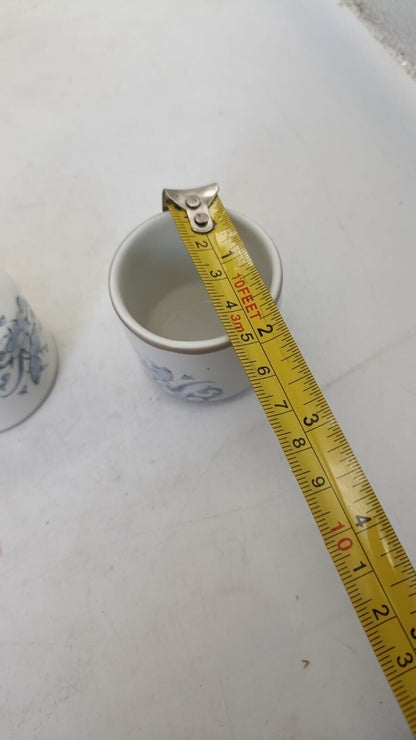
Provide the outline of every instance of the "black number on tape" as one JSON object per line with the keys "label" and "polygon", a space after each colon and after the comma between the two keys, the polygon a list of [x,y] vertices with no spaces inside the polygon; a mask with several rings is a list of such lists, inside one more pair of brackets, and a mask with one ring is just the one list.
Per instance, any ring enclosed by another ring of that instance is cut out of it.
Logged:
{"label": "black number on tape", "polygon": [[402,668],[404,668],[408,665],[410,664],[414,661],[414,657],[410,652],[406,652],[404,657],[400,656],[398,656],[396,661],[398,665]]}
{"label": "black number on tape", "polygon": [[272,332],[273,331],[273,327],[271,324],[267,324],[266,327],[267,328],[258,328],[258,332],[261,338],[264,334],[268,334]]}
{"label": "black number on tape", "polygon": [[374,609],[372,610],[375,617],[378,620],[383,617],[387,617],[390,612],[388,605],[384,604],[382,604],[380,608],[381,609]]}
{"label": "black number on tape", "polygon": [[292,443],[295,448],[298,449],[306,445],[306,440],[303,438],[296,438],[292,440]]}
{"label": "black number on tape", "polygon": [[308,417],[304,417],[303,422],[305,426],[311,426],[319,421],[319,415],[315,413],[309,418]]}

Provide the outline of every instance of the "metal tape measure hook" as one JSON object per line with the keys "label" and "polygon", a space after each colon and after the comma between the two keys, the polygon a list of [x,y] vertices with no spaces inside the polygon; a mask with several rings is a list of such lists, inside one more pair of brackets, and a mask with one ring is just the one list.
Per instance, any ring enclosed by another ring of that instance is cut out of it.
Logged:
{"label": "metal tape measure hook", "polygon": [[197,233],[207,233],[213,230],[216,224],[213,220],[209,211],[209,207],[217,195],[219,190],[217,182],[209,185],[200,187],[180,190],[164,189],[162,195],[162,206],[163,210],[167,210],[169,200],[186,211],[188,217],[193,231]]}

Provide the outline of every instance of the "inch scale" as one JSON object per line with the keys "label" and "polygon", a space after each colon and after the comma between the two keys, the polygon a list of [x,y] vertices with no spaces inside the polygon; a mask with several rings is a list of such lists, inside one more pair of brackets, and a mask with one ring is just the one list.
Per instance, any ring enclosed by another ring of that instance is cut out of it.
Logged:
{"label": "inch scale", "polygon": [[380,664],[415,737],[416,733],[416,573],[386,515],[261,277],[218,196],[218,185],[214,185],[188,190],[163,190],[163,208],[170,211],[183,241],[206,288],[217,313],[283,449],[317,524],[327,548]]}

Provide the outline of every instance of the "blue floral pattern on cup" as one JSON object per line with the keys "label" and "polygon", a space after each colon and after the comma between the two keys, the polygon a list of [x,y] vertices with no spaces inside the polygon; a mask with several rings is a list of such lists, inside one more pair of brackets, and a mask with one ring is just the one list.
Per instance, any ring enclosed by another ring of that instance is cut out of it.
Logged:
{"label": "blue floral pattern on cup", "polygon": [[145,360],[145,365],[148,370],[155,381],[162,386],[164,389],[178,397],[189,400],[205,401],[209,401],[217,399],[223,394],[223,390],[217,386],[212,381],[206,380],[199,381],[188,375],[183,375],[179,378],[175,378],[173,373],[169,368],[158,366],[149,360]]}
{"label": "blue floral pattern on cup", "polygon": [[28,383],[39,384],[42,373],[46,366],[44,360],[48,352],[48,346],[41,344],[40,334],[41,326],[30,307],[23,298],[18,296],[16,300],[18,309],[16,317],[8,321],[4,315],[0,316],[0,327],[5,327],[5,332],[0,338],[0,397],[4,398],[16,393],[24,396],[28,390]]}

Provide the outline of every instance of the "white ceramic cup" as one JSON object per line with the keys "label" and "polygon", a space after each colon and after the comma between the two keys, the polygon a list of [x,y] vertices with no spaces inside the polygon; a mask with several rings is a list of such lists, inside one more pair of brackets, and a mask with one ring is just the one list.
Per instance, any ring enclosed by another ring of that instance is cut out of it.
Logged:
{"label": "white ceramic cup", "polygon": [[0,269],[0,432],[18,424],[32,414],[46,398],[52,387],[56,376],[58,361],[57,350],[52,336],[42,325],[27,302],[22,296],[11,277]]}
{"label": "white ceramic cup", "polygon": [[[109,292],[114,309],[126,329],[133,347],[156,382],[172,395],[189,400],[204,401],[220,400],[236,394],[249,387],[249,381],[216,313],[188,252],[182,243],[170,213],[164,212],[150,219],[133,230],[118,248],[111,265],[109,275]],[[273,298],[277,302],[280,296],[282,284],[282,269],[279,254],[275,245],[268,235],[250,219],[229,210],[229,214]]]}

